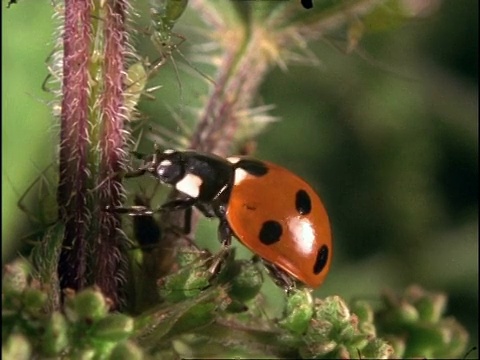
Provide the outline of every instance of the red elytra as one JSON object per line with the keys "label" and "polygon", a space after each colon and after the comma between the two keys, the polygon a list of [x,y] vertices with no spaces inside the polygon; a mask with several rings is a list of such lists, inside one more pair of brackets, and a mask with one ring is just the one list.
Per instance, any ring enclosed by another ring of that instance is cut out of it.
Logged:
{"label": "red elytra", "polygon": [[[319,286],[325,279],[330,267],[332,255],[332,246],[331,231],[327,213],[319,197],[309,184],[293,173],[282,167],[268,162],[262,161],[268,171],[262,175],[254,175],[245,171],[240,167],[236,168],[235,182],[232,188],[227,208],[226,217],[231,228],[241,242],[260,257],[282,269],[298,280],[314,288]],[[227,159],[237,165],[241,159],[250,159],[245,157],[236,157]]]}

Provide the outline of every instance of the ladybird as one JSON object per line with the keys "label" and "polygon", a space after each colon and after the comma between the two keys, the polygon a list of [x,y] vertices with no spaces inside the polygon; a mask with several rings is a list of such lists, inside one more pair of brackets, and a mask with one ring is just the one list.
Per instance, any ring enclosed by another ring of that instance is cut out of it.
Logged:
{"label": "ladybird", "polygon": [[143,166],[126,176],[133,178],[149,172],[162,183],[174,186],[183,196],[168,202],[155,209],[139,206],[128,208],[116,207],[114,211],[125,212],[134,216],[152,214],[156,212],[196,208],[208,218],[215,217],[219,219],[219,237],[223,246],[230,247],[232,235],[239,239],[244,245],[261,258],[276,282],[287,290],[294,286],[294,279],[315,289],[323,282],[329,270],[332,257],[332,247],[331,232],[327,213],[319,197],[307,182],[286,169],[272,163],[245,156],[223,158],[213,154],[190,151],[161,150],[157,149],[154,154],[145,158]]}

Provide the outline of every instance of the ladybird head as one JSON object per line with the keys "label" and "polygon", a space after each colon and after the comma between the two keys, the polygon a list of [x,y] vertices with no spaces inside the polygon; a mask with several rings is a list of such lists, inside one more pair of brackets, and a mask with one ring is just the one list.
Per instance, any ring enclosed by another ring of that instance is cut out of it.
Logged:
{"label": "ladybird head", "polygon": [[185,162],[183,158],[182,153],[177,151],[171,150],[166,150],[162,152],[160,151],[157,152],[151,162],[149,167],[149,171],[162,182],[164,183],[173,185],[179,182],[185,175],[186,171],[185,166]]}
{"label": "ladybird head", "polygon": [[162,183],[174,186],[177,190],[191,198],[206,202],[211,201],[222,191],[227,187],[233,174],[233,168],[231,164],[220,157],[191,150],[183,151],[167,150],[161,151],[158,148],[141,169],[151,174]]}

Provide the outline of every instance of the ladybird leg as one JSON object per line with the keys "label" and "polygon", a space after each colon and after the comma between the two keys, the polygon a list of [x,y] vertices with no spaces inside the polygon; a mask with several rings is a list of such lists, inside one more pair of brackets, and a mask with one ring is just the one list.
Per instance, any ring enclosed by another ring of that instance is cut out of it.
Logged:
{"label": "ladybird leg", "polygon": [[218,229],[219,238],[223,247],[228,248],[230,247],[231,243],[231,239],[233,235],[233,232],[230,226],[227,221],[227,220],[222,218],[220,221]]}
{"label": "ladybird leg", "polygon": [[222,248],[218,253],[214,255],[213,261],[207,271],[212,275],[210,276],[216,276],[221,270],[227,259],[231,254],[231,248],[229,247],[222,247]]}
{"label": "ladybird leg", "polygon": [[194,198],[185,198],[173,200],[162,205],[156,209],[152,209],[146,206],[141,205],[137,205],[129,207],[122,207],[106,206],[104,211],[111,212],[127,214],[131,216],[150,216],[156,213],[163,212],[180,210],[184,210],[190,208],[195,205],[196,199]]}
{"label": "ladybird leg", "polygon": [[182,230],[184,235],[187,234],[189,234],[191,232],[192,214],[192,206],[189,207],[184,210],[184,222],[183,229],[180,230]]}
{"label": "ladybird leg", "polygon": [[219,238],[221,242],[222,246],[221,250],[216,254],[213,262],[208,271],[213,275],[211,276],[218,274],[222,266],[227,258],[231,252],[231,238],[233,233],[228,223],[225,218],[220,218],[220,223],[218,228]]}
{"label": "ladybird leg", "polygon": [[262,259],[264,265],[276,284],[284,289],[287,294],[291,294],[292,291],[296,288],[296,284],[289,274],[275,265]]}

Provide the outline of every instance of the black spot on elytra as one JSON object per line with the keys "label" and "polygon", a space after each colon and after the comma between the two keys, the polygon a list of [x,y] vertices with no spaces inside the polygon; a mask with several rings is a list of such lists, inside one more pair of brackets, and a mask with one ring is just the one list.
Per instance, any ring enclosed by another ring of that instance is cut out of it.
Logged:
{"label": "black spot on elytra", "polygon": [[295,204],[296,210],[302,215],[306,215],[310,213],[312,208],[310,196],[308,194],[305,190],[300,190],[296,193]]}
{"label": "black spot on elytra", "polygon": [[327,263],[329,256],[329,250],[327,246],[326,245],[322,245],[320,249],[318,250],[316,259],[313,267],[313,271],[315,275],[318,275],[323,270]]}
{"label": "black spot on elytra", "polygon": [[262,162],[257,160],[249,159],[242,159],[234,165],[236,168],[240,168],[244,170],[251,175],[256,176],[262,176],[268,173],[268,169],[266,165]]}
{"label": "black spot on elytra", "polygon": [[270,220],[263,223],[259,235],[260,242],[266,245],[271,245],[279,241],[283,231],[281,224],[278,221]]}

